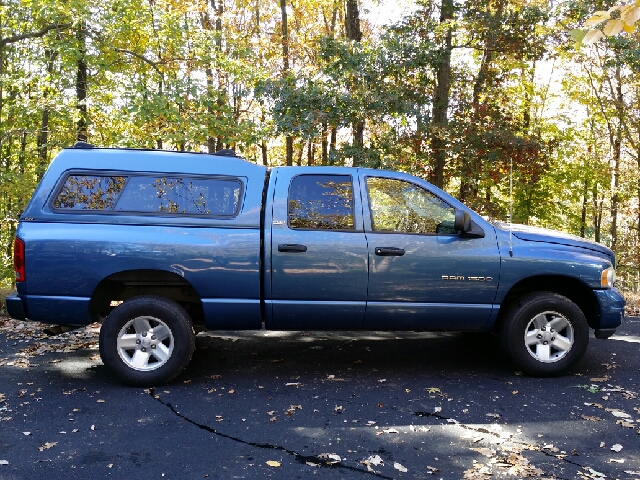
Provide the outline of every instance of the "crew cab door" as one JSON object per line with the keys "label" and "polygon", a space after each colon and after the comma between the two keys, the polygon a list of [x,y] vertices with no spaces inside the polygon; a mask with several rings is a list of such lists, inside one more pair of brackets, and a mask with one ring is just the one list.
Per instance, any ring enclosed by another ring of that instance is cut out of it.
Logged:
{"label": "crew cab door", "polygon": [[395,173],[370,171],[361,175],[361,183],[364,187],[365,205],[365,229],[369,247],[369,284],[367,308],[364,328],[369,329],[386,329],[481,330],[490,318],[499,280],[500,259],[494,229],[484,228],[484,238],[466,238],[453,230],[455,209],[413,177]]}
{"label": "crew cab door", "polygon": [[265,286],[267,328],[274,329],[355,329],[362,327],[367,295],[368,253],[363,225],[361,200],[359,195],[358,178],[355,169],[324,167],[310,168],[282,168],[273,170],[270,188],[275,192],[271,211],[265,213],[265,224],[271,233],[265,238],[265,247],[270,253],[270,262],[266,265]]}

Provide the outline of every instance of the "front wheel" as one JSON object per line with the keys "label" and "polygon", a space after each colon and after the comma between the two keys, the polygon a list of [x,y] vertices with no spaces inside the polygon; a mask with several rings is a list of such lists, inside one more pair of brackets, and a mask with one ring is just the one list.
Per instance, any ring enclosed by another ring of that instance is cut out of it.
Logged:
{"label": "front wheel", "polygon": [[129,385],[150,387],[166,383],[175,378],[188,364],[194,351],[195,341],[191,320],[183,308],[177,303],[162,297],[154,296],[140,296],[124,302],[112,311],[104,321],[100,331],[99,342],[100,355],[103,362],[120,380]]}
{"label": "front wheel", "polygon": [[585,316],[578,306],[566,297],[554,293],[542,292],[527,295],[515,301],[506,311],[505,320],[500,333],[502,348],[524,372],[534,376],[556,376],[562,374],[579,362],[586,351],[589,339],[589,329]]}

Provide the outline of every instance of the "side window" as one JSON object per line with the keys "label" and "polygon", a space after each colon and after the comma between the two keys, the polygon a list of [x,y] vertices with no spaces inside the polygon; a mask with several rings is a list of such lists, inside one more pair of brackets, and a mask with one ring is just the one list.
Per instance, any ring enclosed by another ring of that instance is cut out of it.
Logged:
{"label": "side window", "polygon": [[54,208],[58,209],[73,210],[112,210],[114,207],[126,182],[126,177],[122,176],[102,176],[80,175],[69,175],[53,203]]}
{"label": "side window", "polygon": [[373,231],[430,234],[455,234],[454,225],[455,213],[452,207],[428,191],[411,183],[394,179],[374,177],[368,177],[367,186],[373,227]]}
{"label": "side window", "polygon": [[294,177],[289,190],[288,211],[288,217],[289,227],[295,229],[354,230],[354,212],[352,178],[348,175],[325,175],[305,174]]}
{"label": "side window", "polygon": [[176,178],[136,176],[130,179],[114,210],[125,212],[190,214],[195,215],[234,216],[239,206],[241,184],[239,180],[225,179]]}
{"label": "side window", "polygon": [[139,175],[135,176],[105,175],[106,176],[72,174],[67,177],[52,204],[54,209],[60,210],[112,212],[161,213],[231,217],[236,215],[239,209],[242,189],[241,180],[232,178],[179,178]]}

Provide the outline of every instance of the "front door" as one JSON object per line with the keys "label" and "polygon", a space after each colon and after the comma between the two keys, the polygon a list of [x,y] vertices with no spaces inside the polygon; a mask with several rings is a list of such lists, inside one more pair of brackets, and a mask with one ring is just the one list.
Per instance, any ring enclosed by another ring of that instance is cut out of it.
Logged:
{"label": "front door", "polygon": [[366,329],[427,330],[481,330],[490,318],[499,280],[500,260],[494,231],[486,231],[484,238],[465,238],[454,231],[455,209],[423,186],[388,176],[382,172],[377,176],[362,175],[361,181],[365,183],[369,205],[369,216],[365,215],[365,226],[369,247],[369,261],[370,269],[367,311],[364,325]]}

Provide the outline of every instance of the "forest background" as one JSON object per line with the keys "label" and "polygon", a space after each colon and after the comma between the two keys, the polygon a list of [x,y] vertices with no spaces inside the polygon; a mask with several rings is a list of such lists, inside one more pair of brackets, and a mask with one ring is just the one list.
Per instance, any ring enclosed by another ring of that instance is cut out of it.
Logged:
{"label": "forest background", "polygon": [[486,217],[509,221],[511,170],[513,182],[513,221],[562,230],[607,244],[617,253],[619,285],[629,294],[640,289],[640,34],[631,30],[585,45],[575,33],[596,10],[607,10],[614,2],[514,0],[429,0],[386,2],[390,20],[371,22],[369,13],[380,6],[355,0],[101,0],[0,0],[0,281],[6,290],[13,284],[12,243],[19,215],[51,160],[59,150],[81,139],[98,145],[212,152],[229,147],[251,161],[266,165],[356,165],[405,171],[426,179],[449,192]]}

